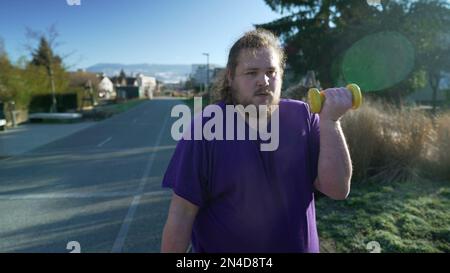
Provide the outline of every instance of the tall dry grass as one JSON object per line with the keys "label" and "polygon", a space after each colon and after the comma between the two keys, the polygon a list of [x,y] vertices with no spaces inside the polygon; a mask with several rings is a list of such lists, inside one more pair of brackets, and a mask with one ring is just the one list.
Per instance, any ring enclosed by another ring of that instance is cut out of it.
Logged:
{"label": "tall dry grass", "polygon": [[437,161],[436,164],[439,174],[443,177],[450,180],[450,112],[439,115],[436,119],[436,142],[435,157]]}
{"label": "tall dry grass", "polygon": [[439,175],[449,179],[448,170],[450,163],[450,140],[449,136],[450,126],[450,113],[441,116],[434,120],[432,116],[420,110],[404,107],[400,109],[392,105],[376,101],[366,101],[360,109],[348,112],[342,119],[342,127],[347,140],[352,158],[354,169],[353,179],[357,181],[372,179],[388,182],[397,181],[404,181],[434,177]]}

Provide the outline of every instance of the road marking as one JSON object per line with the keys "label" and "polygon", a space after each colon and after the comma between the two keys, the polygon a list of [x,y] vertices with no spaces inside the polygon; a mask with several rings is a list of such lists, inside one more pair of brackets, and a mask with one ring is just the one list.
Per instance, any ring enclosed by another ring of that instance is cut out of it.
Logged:
{"label": "road marking", "polygon": [[14,156],[9,156],[9,155],[5,157],[1,159],[0,158],[0,162],[3,163],[12,159],[13,157]]}
{"label": "road marking", "polygon": [[[151,171],[156,154],[156,152],[151,154],[149,159],[138,189],[138,194],[135,195],[126,215],[119,232],[117,236],[111,251],[113,253],[118,253],[122,252],[122,249],[130,227],[131,222],[133,221],[134,215],[139,204],[145,185],[147,182],[149,173]],[[159,146],[164,132],[169,119],[169,115],[167,115],[155,143],[154,148]]]}
{"label": "road marking", "polygon": [[[137,191],[127,192],[122,191],[120,192],[102,192],[92,193],[84,192],[62,193],[55,193],[33,194],[10,194],[4,195],[0,194],[0,200],[27,200],[50,199],[77,199],[100,198],[128,197],[137,196],[135,195],[139,193]],[[166,191],[162,190],[160,191],[154,191],[142,193],[141,195],[145,196],[160,197],[171,196],[171,191]]]}
{"label": "road marking", "polygon": [[98,143],[97,147],[101,147],[108,142],[111,141],[112,137],[110,137],[108,138],[99,144]]}

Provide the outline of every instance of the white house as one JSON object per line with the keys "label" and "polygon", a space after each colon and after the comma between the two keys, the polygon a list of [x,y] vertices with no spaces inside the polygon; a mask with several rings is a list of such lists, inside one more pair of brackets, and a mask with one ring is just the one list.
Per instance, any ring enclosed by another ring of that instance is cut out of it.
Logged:
{"label": "white house", "polygon": [[139,87],[139,97],[142,98],[147,98],[152,99],[155,91],[156,91],[157,85],[156,78],[147,76],[142,75],[144,74],[139,73],[136,78],[138,87]]}
{"label": "white house", "polygon": [[113,97],[114,91],[114,86],[111,80],[103,74],[101,77],[101,79],[98,85],[98,88],[99,96],[104,99],[111,99],[109,98]]}

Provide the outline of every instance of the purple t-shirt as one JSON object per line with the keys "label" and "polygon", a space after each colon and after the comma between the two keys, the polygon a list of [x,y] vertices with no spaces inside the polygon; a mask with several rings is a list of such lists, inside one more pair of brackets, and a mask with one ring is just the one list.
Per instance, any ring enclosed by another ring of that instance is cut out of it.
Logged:
{"label": "purple t-shirt", "polygon": [[[199,211],[194,222],[192,234],[192,245],[195,252],[226,252],[230,253],[243,252],[265,253],[286,252],[319,252],[319,243],[316,226],[313,183],[317,175],[319,148],[319,116],[309,111],[309,106],[302,101],[282,99],[279,106],[279,147],[274,151],[260,151],[261,140],[223,140],[180,140],[164,176],[162,186],[172,188],[175,193],[199,207]],[[220,107],[225,111],[225,103],[218,103]],[[203,124],[210,118],[202,117]]]}

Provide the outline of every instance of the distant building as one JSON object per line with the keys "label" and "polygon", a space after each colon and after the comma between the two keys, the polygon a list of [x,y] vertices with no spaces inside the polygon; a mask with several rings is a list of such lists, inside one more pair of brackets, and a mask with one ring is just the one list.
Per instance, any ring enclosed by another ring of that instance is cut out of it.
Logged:
{"label": "distant building", "polygon": [[144,98],[153,99],[154,94],[158,92],[159,86],[156,80],[156,78],[143,75],[144,74],[140,73],[135,77],[127,77],[123,70],[122,70],[118,76],[112,77],[112,82],[116,90],[117,95],[119,99],[123,99]]}
{"label": "distant building", "polygon": [[112,81],[115,87],[130,86],[137,86],[137,81],[135,77],[127,77],[127,76],[123,70],[122,69],[119,75],[120,76],[115,76],[111,78]]}
{"label": "distant building", "polygon": [[[194,80],[197,85],[205,86],[207,83],[207,74],[206,70],[207,70],[206,64],[193,64],[192,67],[192,71],[190,77]],[[211,78],[212,80],[216,66],[210,64],[209,67],[209,75],[210,83],[212,83]]]}
{"label": "distant building", "polygon": [[139,96],[142,98],[146,98],[153,99],[153,96],[157,88],[157,85],[156,78],[147,76],[145,76],[141,73],[140,72],[137,76],[137,84],[139,87]]}
{"label": "distant building", "polygon": [[98,91],[99,97],[103,99],[112,99],[115,95],[113,82],[104,74],[103,73],[100,77],[100,81],[97,87]]}

